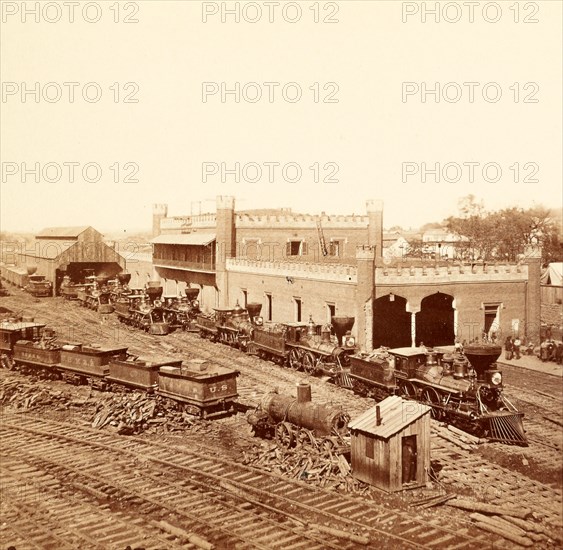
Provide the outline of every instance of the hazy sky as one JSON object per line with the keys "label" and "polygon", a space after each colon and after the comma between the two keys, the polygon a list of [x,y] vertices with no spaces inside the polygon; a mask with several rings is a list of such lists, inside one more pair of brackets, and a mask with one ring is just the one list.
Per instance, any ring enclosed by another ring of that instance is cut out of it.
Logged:
{"label": "hazy sky", "polygon": [[[236,195],[238,209],[287,206],[308,213],[364,213],[366,198],[385,200],[385,225],[416,226],[455,214],[458,198],[473,192],[490,208],[541,203],[551,206],[562,203],[561,1],[480,3],[471,8],[462,2],[440,2],[440,22],[429,12],[437,2],[363,1],[319,2],[240,2],[239,23],[228,11],[236,8],[235,2],[217,2],[144,0],[135,2],[98,1],[76,5],[72,23],[68,2],[41,2],[41,11],[22,15],[23,6],[33,10],[34,2],[2,2],[1,49],[1,158],[2,164],[1,229],[35,231],[50,225],[91,225],[103,231],[150,227],[152,203],[168,203],[172,216],[213,209],[215,195]],[[33,171],[37,162],[41,173],[22,176],[22,168]],[[422,165],[429,171],[439,162],[440,181]],[[438,84],[439,97],[429,93]],[[235,182],[236,162],[241,166]]]}

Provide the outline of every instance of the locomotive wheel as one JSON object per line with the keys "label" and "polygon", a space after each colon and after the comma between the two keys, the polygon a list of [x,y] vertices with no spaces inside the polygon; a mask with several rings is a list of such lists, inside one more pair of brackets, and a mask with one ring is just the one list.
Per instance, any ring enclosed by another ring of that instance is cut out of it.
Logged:
{"label": "locomotive wheel", "polygon": [[[435,405],[439,405],[441,402],[441,398],[439,394],[436,389],[429,387],[431,388],[424,388],[421,393],[421,399],[429,405],[431,406]],[[443,410],[432,407],[431,414],[433,418],[440,419],[443,415]]]}
{"label": "locomotive wheel", "polygon": [[402,395],[408,398],[412,398],[412,399],[416,398],[417,394],[417,390],[414,385],[410,382],[409,381],[405,381],[400,385],[401,393]]}
{"label": "locomotive wheel", "polygon": [[310,430],[306,429],[300,429],[298,433],[297,439],[300,446],[308,446],[313,448],[317,447],[315,438],[313,434]]}
{"label": "locomotive wheel", "polygon": [[287,422],[282,422],[276,426],[276,437],[279,443],[284,447],[289,448],[293,446],[295,441],[294,432],[292,426]]}
{"label": "locomotive wheel", "polygon": [[310,352],[306,352],[303,356],[302,361],[303,368],[305,372],[309,374],[313,374],[315,370],[316,360],[314,355]]}
{"label": "locomotive wheel", "polygon": [[291,349],[290,353],[289,354],[289,363],[290,367],[297,370],[297,369],[301,368],[301,355],[298,349]]}

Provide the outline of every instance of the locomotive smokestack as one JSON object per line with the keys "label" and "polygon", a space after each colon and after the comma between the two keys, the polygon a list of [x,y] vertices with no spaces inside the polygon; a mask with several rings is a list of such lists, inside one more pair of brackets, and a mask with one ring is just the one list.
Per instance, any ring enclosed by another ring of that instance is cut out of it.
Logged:
{"label": "locomotive smokestack", "polygon": [[185,290],[185,294],[188,300],[191,301],[195,300],[198,297],[200,290],[196,288],[186,288]]}
{"label": "locomotive smokestack", "polygon": [[311,388],[310,384],[302,383],[297,383],[297,402],[302,403],[311,402],[312,399],[311,394]]}
{"label": "locomotive smokestack", "polygon": [[251,320],[254,320],[254,318],[259,316],[262,308],[262,304],[260,303],[251,302],[247,304],[246,308],[248,312],[249,316]]}
{"label": "locomotive smokestack", "polygon": [[339,345],[342,345],[342,337],[347,331],[351,330],[353,326],[355,321],[355,317],[346,317],[334,316],[330,319],[334,328],[334,331],[337,337]]}

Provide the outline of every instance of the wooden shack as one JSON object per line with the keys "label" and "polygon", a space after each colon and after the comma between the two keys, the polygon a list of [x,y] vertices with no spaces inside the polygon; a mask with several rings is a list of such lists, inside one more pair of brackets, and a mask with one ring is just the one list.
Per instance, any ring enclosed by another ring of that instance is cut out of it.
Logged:
{"label": "wooden shack", "polygon": [[423,486],[427,483],[430,466],[430,407],[417,402],[404,400],[397,396],[390,396],[349,423],[351,434],[351,459],[353,476],[357,479],[375,486],[387,492],[394,492]]}

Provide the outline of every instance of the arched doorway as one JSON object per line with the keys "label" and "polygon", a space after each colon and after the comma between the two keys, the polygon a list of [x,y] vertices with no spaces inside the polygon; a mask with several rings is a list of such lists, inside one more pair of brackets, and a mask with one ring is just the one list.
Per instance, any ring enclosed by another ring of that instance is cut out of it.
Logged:
{"label": "arched doorway", "polygon": [[406,311],[406,299],[402,297],[391,294],[375,299],[374,306],[373,333],[373,348],[383,346],[392,348],[403,347],[411,346],[411,314]]}
{"label": "arched doorway", "polygon": [[454,329],[454,319],[453,296],[439,292],[425,298],[421,302],[421,310],[416,316],[416,344],[418,345],[422,342],[427,346],[450,345],[454,343],[455,336]]}

